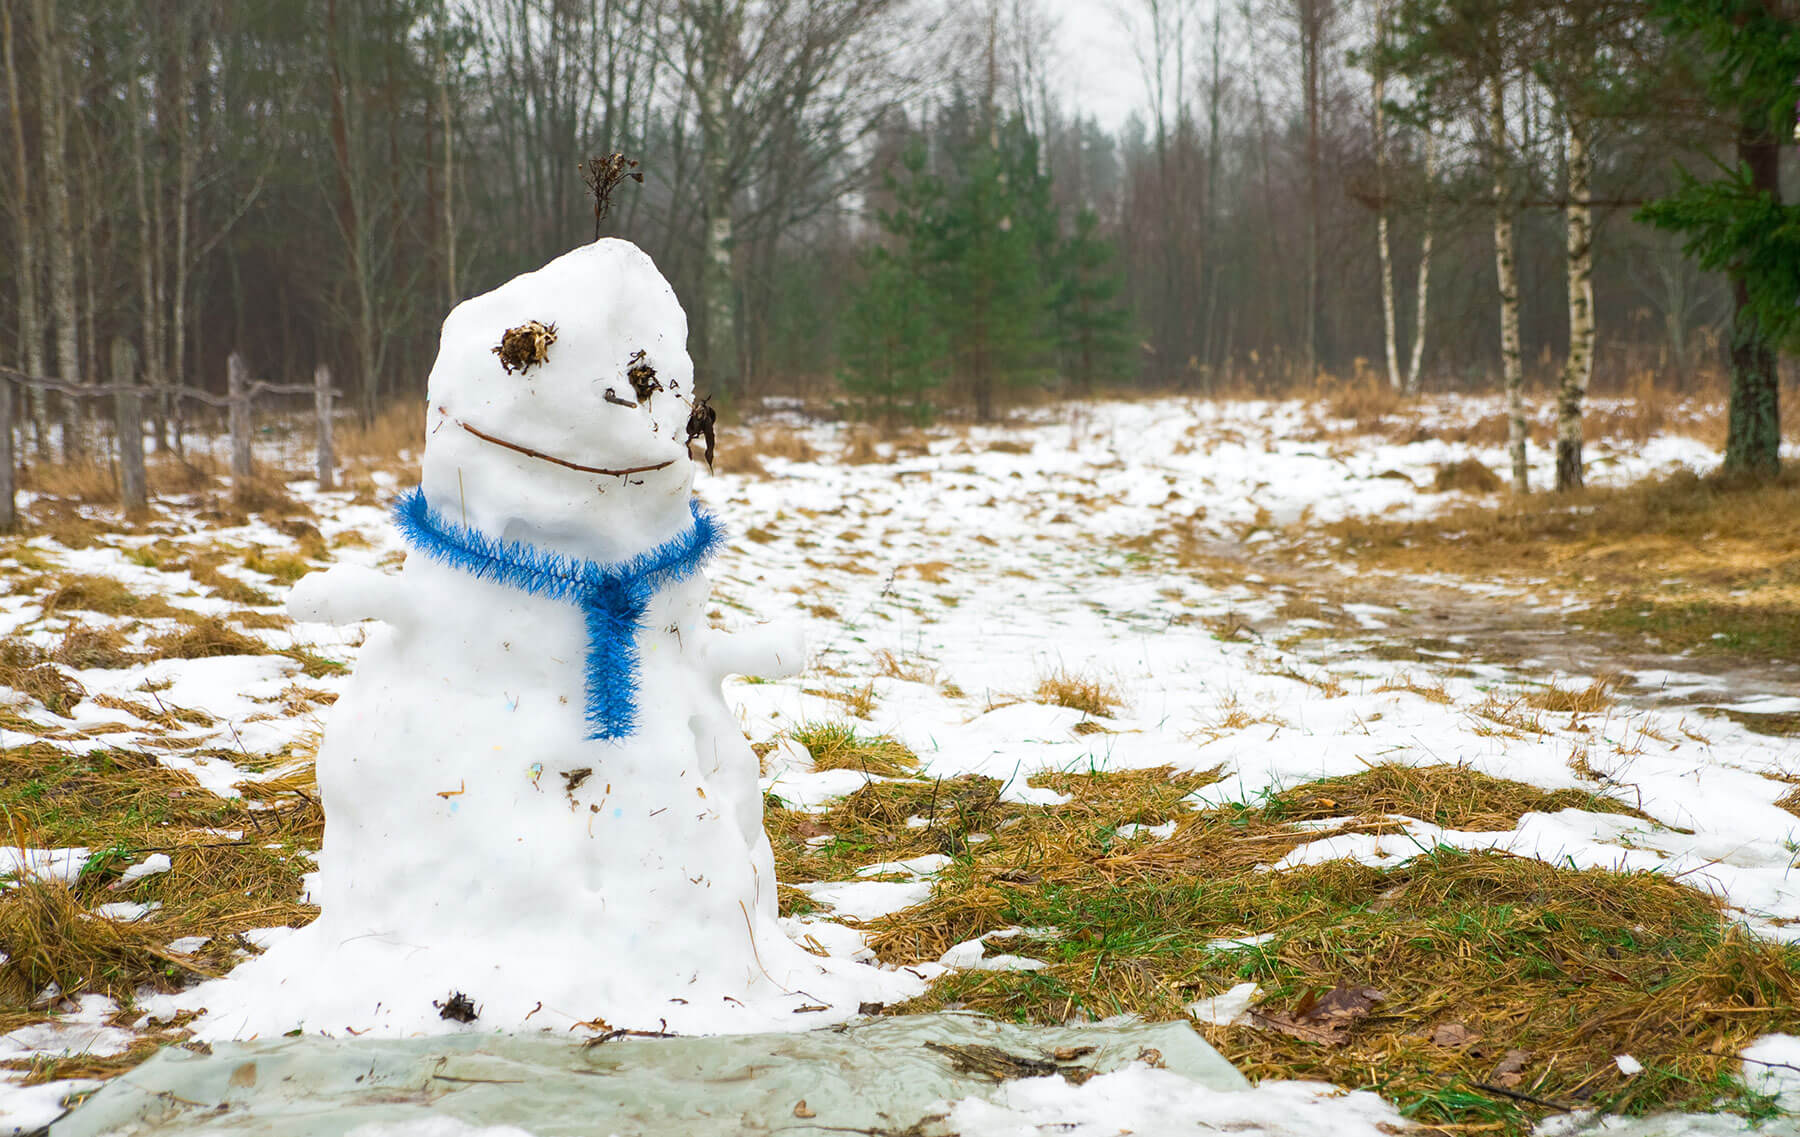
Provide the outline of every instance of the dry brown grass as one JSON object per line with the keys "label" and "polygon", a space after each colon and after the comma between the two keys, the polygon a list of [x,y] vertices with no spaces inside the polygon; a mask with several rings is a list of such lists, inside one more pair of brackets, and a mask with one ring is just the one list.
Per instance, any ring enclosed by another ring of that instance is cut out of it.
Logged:
{"label": "dry brown grass", "polygon": [[45,616],[66,610],[84,610],[110,616],[125,616],[141,618],[174,616],[176,610],[159,597],[138,595],[116,578],[87,574],[65,573],[54,578],[54,585],[42,599],[42,609]]}
{"label": "dry brown grass", "polygon": [[71,887],[59,881],[30,877],[0,893],[0,942],[8,956],[0,966],[0,1005],[27,1006],[51,983],[69,995],[96,991],[128,1003],[139,987],[146,985],[166,990],[180,985],[183,974],[212,975],[204,966],[169,952],[149,927],[92,916]]}
{"label": "dry brown grass", "polygon": [[1073,709],[1094,717],[1111,718],[1127,705],[1116,686],[1097,676],[1072,672],[1061,666],[1039,678],[1033,697],[1036,702]]}
{"label": "dry brown grass", "polygon": [[1404,816],[1461,831],[1503,831],[1515,828],[1521,816],[1529,812],[1549,813],[1570,809],[1635,816],[1654,824],[1645,814],[1616,800],[1571,788],[1549,792],[1528,784],[1490,776],[1463,766],[1437,765],[1416,767],[1384,763],[1353,775],[1320,780],[1272,795],[1264,811],[1288,820],[1310,820],[1353,815],[1367,817]]}
{"label": "dry brown grass", "polygon": [[1618,681],[1616,677],[1605,677],[1594,681],[1584,688],[1578,689],[1565,688],[1554,683],[1542,689],[1528,692],[1523,696],[1527,705],[1540,710],[1573,714],[1587,714],[1603,712],[1615,705],[1613,691]]}
{"label": "dry brown grass", "polygon": [[789,731],[790,736],[811,754],[815,770],[850,769],[878,776],[901,777],[916,770],[918,763],[916,755],[896,739],[884,734],[864,735],[847,723],[810,722],[797,725]]}
{"label": "dry brown grass", "polygon": [[877,675],[909,682],[933,685],[937,683],[937,672],[927,661],[900,655],[885,649],[877,651],[873,656]]}
{"label": "dry brown grass", "polygon": [[353,467],[361,471],[372,469],[409,472],[416,464],[424,443],[425,408],[421,400],[405,399],[391,403],[380,411],[371,422],[365,423],[355,416],[338,421],[334,434],[334,448],[339,461],[346,469]]}
{"label": "dry brown grass", "polygon": [[192,659],[234,655],[276,654],[274,650],[260,640],[247,635],[215,617],[204,617],[184,629],[151,638],[148,646],[161,658]]}
{"label": "dry brown grass", "polygon": [[[1261,802],[1192,811],[1187,798],[1213,774],[1059,774],[1032,780],[1073,796],[1063,807],[1028,807],[1000,802],[1000,783],[978,778],[874,783],[820,815],[770,810],[770,829],[784,881],[842,879],[867,862],[934,851],[954,854],[925,903],[873,922],[870,939],[881,959],[900,966],[935,959],[950,945],[1009,925],[1034,929],[1005,948],[1045,962],[1037,972],[953,972],[895,1014],[955,1006],[1015,1021],[1054,1022],[1128,1012],[1153,1020],[1179,1017],[1190,1001],[1251,979],[1262,987],[1261,1014],[1289,1011],[1338,984],[1380,989],[1384,996],[1368,1016],[1348,1023],[1333,1045],[1248,1026],[1202,1026],[1209,1040],[1252,1078],[1312,1078],[1379,1092],[1431,1131],[1525,1133],[1546,1110],[1477,1090],[1514,1051],[1520,1078],[1503,1084],[1540,1100],[1632,1114],[1667,1108],[1759,1108],[1733,1084],[1737,1050],[1761,1033],[1800,1025],[1800,951],[1749,939],[1710,897],[1661,875],[1572,870],[1502,854],[1422,848],[1408,864],[1385,870],[1343,860],[1273,873],[1262,867],[1328,832],[1291,828],[1304,817],[1350,816],[1336,832],[1394,833],[1393,813],[1468,829],[1505,829],[1524,811],[1573,807],[1630,812],[1614,802],[1566,791],[1554,794],[1457,768],[1377,767],[1360,775],[1296,787]],[[1175,821],[1166,840],[1118,840],[1118,826]],[[1646,1072],[1629,1079],[1612,1062],[1617,1053],[1636,1055]],[[1216,942],[1273,931],[1268,944],[1222,949]]]}
{"label": "dry brown grass", "polygon": [[1651,640],[1665,650],[1732,651],[1769,658],[1800,659],[1800,474],[1789,473],[1769,484],[1740,484],[1683,473],[1626,487],[1567,494],[1505,495],[1488,504],[1466,504],[1425,520],[1352,519],[1320,527],[1325,537],[1361,567],[1512,582],[1539,589],[1544,581],[1593,605],[1572,618],[1590,628]]}
{"label": "dry brown grass", "polygon": [[1451,464],[1438,467],[1435,473],[1432,488],[1434,492],[1444,492],[1457,491],[1482,494],[1494,493],[1504,488],[1505,483],[1499,476],[1477,459],[1467,458]]}

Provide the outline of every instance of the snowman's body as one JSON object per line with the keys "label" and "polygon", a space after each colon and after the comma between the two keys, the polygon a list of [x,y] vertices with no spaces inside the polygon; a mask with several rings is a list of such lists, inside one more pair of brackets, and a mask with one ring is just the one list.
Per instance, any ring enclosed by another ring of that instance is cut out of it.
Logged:
{"label": "snowman's body", "polygon": [[[377,618],[351,684],[331,712],[316,768],[327,824],[314,890],[321,918],[206,991],[202,1035],[227,1038],[292,1029],[392,1033],[459,1028],[436,1007],[460,991],[481,1011],[471,1029],[567,1027],[576,1021],[685,1032],[800,1028],[842,1018],[862,999],[899,997],[917,983],[909,976],[818,958],[792,943],[778,924],[772,856],[762,825],[756,762],[718,688],[726,673],[792,674],[802,663],[797,636],[725,637],[705,623],[706,579],[686,563],[649,591],[628,632],[635,662],[600,651],[581,607],[563,596],[470,572],[451,549],[414,546],[398,579],[346,568],[303,581],[291,603],[299,617],[337,622]],[[442,531],[559,564],[620,565],[697,533],[683,430],[692,393],[684,316],[665,280],[635,246],[603,240],[458,307],[447,320],[430,383],[422,493]],[[533,319],[557,326],[546,363],[509,374],[490,350],[505,331]],[[630,683],[636,707],[627,724],[596,725],[595,686]],[[641,350],[665,389],[638,406],[623,371]],[[833,1012],[794,1014],[825,1003]]]}

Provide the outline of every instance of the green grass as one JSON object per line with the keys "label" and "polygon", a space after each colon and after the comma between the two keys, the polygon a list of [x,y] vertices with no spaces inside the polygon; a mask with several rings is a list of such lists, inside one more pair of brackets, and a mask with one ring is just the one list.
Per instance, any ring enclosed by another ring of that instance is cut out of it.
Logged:
{"label": "green grass", "polygon": [[1800,660],[1800,608],[1779,604],[1765,605],[1719,601],[1670,602],[1629,597],[1580,614],[1576,619],[1589,629],[1655,640],[1662,650],[1745,655],[1765,659]]}

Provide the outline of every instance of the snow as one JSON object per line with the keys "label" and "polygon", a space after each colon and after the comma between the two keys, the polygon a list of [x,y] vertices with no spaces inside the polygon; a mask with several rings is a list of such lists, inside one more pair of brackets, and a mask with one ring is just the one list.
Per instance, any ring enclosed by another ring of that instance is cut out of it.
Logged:
{"label": "snow", "polygon": [[472,1124],[455,1118],[445,1116],[432,1118],[390,1123],[371,1123],[358,1126],[346,1132],[345,1137],[534,1137],[529,1131],[508,1125],[487,1126]]}
{"label": "snow", "polygon": [[170,857],[163,853],[156,853],[149,856],[144,860],[125,869],[115,884],[119,887],[126,887],[138,880],[148,876],[169,871],[172,865]]}
{"label": "snow", "polygon": [[1408,1125],[1389,1104],[1370,1092],[1343,1093],[1316,1083],[1266,1081],[1249,1090],[1217,1092],[1169,1071],[1137,1066],[1097,1076],[1077,1087],[1057,1076],[1010,1081],[985,1098],[968,1098],[951,1104],[948,1124],[963,1137],[1039,1137],[1048,1131],[1073,1137],[1114,1137],[1121,1133],[1168,1135],[1228,1132],[1251,1133],[1267,1137],[1313,1137],[1322,1132],[1338,1137],[1384,1137]]}
{"label": "snow", "polygon": [[[1775,804],[1800,768],[1800,744],[1695,713],[1695,703],[1769,714],[1800,708],[1795,696],[1743,690],[1678,661],[1630,675],[1646,691],[1597,716],[1541,715],[1542,733],[1475,732],[1483,699],[1591,680],[1545,645],[1540,662],[1496,665],[1453,635],[1424,661],[1391,662],[1359,650],[1403,632],[1418,590],[1444,588],[1522,608],[1561,609],[1564,598],[1516,584],[1419,575],[1387,578],[1393,604],[1344,603],[1344,621],[1302,642],[1214,634],[1208,620],[1273,620],[1282,594],[1229,560],[1184,563],[1182,547],[1238,549],[1286,521],[1425,516],[1459,497],[1421,492],[1438,465],[1473,457],[1504,473],[1500,447],[1313,438],[1310,412],[1295,403],[1180,400],[1076,404],[1033,412],[1025,423],[934,432],[928,451],[885,466],[838,463],[846,429],[793,421],[820,461],[764,458],[768,479],[709,474],[680,463],[666,480],[586,479],[580,495],[518,455],[495,457],[450,418],[515,428],[533,448],[597,466],[672,455],[683,410],[662,393],[649,417],[589,399],[643,346],[664,378],[686,381],[685,322],[648,264],[606,243],[583,255],[631,279],[607,328],[562,303],[585,290],[530,276],[458,311],[446,326],[424,482],[456,519],[591,558],[627,555],[675,530],[690,482],[739,537],[701,582],[676,589],[646,626],[643,679],[669,716],[647,703],[647,735],[593,761],[579,732],[581,621],[565,606],[502,595],[414,558],[397,578],[375,571],[399,547],[382,510],[295,484],[329,536],[354,531],[370,544],[333,553],[353,573],[306,577],[293,631],[254,633],[353,663],[350,677],[303,678],[283,656],[231,656],[79,673],[89,692],[206,710],[219,724],[169,733],[206,752],[161,751],[162,760],[228,797],[267,759],[326,723],[320,770],[332,824],[310,887],[327,912],[311,929],[251,932],[266,953],[222,983],[140,1001],[152,1017],[205,1004],[213,1038],[307,1030],[482,1031],[525,1025],[563,1032],[577,1020],[684,1030],[795,1029],[852,1015],[859,1001],[896,1001],[943,967],[1031,966],[987,935],[910,974],[873,968],[864,932],[840,921],[872,920],[925,899],[943,859],[869,863],[844,880],[802,885],[825,912],[774,918],[772,877],[735,816],[766,793],[814,811],[874,780],[857,770],[819,770],[787,732],[805,722],[845,718],[844,704],[811,692],[872,687],[874,706],[858,732],[891,734],[919,754],[925,777],[992,776],[1009,802],[1061,801],[1029,781],[1040,772],[1223,767],[1224,779],[1195,793],[1195,806],[1255,802],[1268,792],[1385,763],[1462,764],[1499,778],[1610,793],[1653,820],[1577,811],[1526,814],[1507,831],[1466,832],[1399,817],[1397,833],[1316,835],[1266,871],[1346,857],[1392,867],[1439,846],[1501,850],[1554,864],[1657,872],[1717,895],[1758,935],[1800,940],[1800,879],[1791,871],[1800,821]],[[1176,1133],[1215,1105],[1148,1069],[1078,1087],[1013,1085],[987,1103],[956,1103],[966,1133],[1015,1132],[1049,1122]],[[1268,1084],[1236,1103],[1248,1124],[1355,1133],[1384,1117],[1357,1099]],[[1666,435],[1643,445],[1594,439],[1591,481],[1604,485],[1716,462],[1699,442]],[[776,616],[804,625],[811,647],[805,679],[715,679],[751,657],[727,646]],[[1057,668],[1108,679],[1127,704],[1102,720],[1035,701],[1035,680]],[[140,568],[107,544],[71,551],[34,541],[74,570],[117,576],[144,593],[188,590],[187,577]],[[506,377],[488,352],[501,330],[533,317],[560,328],[549,365]],[[1743,1051],[1745,1075],[1800,1102],[1800,1042],[1773,1035]],[[90,850],[0,848],[0,881],[21,871],[73,881]],[[1194,1019],[1229,1023],[1260,997],[1246,983],[1190,1004]],[[118,1045],[120,1028],[66,1023],[18,1045]],[[342,697],[323,714],[269,715],[295,682]],[[1472,421],[1498,404],[1448,398],[1421,411],[1425,423]],[[474,997],[483,1016],[465,1028],[431,1007],[455,989]],[[285,536],[257,521],[206,538],[284,548]],[[86,702],[70,734],[131,718]],[[0,628],[36,618],[29,599],[0,596]],[[922,682],[877,671],[884,650],[933,676]],[[134,743],[127,733],[56,740],[71,750]],[[693,811],[665,829],[648,814],[684,797]],[[1384,684],[1441,682],[1447,705]],[[759,780],[740,735],[774,746]],[[1130,826],[1116,840],[1164,841],[1169,826]],[[1213,947],[1246,951],[1269,934],[1250,929]],[[1301,559],[1300,568],[1367,577],[1358,567]],[[168,597],[193,611],[225,610],[206,596]],[[72,725],[28,704],[19,713],[60,730]],[[564,770],[596,769],[574,793],[563,792]],[[835,1010],[796,1018],[793,1006],[818,999]],[[627,896],[609,885],[623,874],[648,882]],[[579,395],[584,411],[532,408]],[[1291,674],[1342,684],[1333,698]],[[1532,478],[1546,485],[1551,456],[1537,454]],[[0,1109],[18,1109],[19,1089],[1,1087]],[[1000,440],[1028,444],[1029,454],[990,451]],[[1233,708],[1258,721],[1221,728]],[[738,635],[714,635],[707,610]],[[1604,780],[1576,775],[1577,754]]]}
{"label": "snow", "polygon": [[0,1137],[24,1137],[38,1133],[66,1112],[65,1101],[71,1097],[98,1089],[104,1083],[93,1079],[70,1079],[42,1083],[27,1087],[0,1081]]}
{"label": "snow", "polygon": [[1253,982],[1245,982],[1234,986],[1221,994],[1195,1001],[1186,1008],[1188,1014],[1198,1022],[1215,1025],[1229,1025],[1239,1021],[1245,1014],[1263,996],[1260,986]]}

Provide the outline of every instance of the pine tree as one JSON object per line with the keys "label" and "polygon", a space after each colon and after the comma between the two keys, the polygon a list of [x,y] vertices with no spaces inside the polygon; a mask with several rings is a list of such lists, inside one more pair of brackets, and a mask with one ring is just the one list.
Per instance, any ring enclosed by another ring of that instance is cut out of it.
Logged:
{"label": "pine tree", "polygon": [[1072,232],[1059,244],[1056,256],[1057,289],[1052,312],[1065,374],[1081,392],[1090,391],[1096,378],[1115,380],[1125,378],[1130,362],[1131,313],[1118,302],[1123,278],[1113,266],[1115,251],[1112,243],[1098,236],[1099,216],[1089,207],[1078,212]]}
{"label": "pine tree", "polygon": [[867,251],[859,261],[867,276],[853,292],[840,337],[841,385],[855,398],[865,416],[922,425],[930,420],[934,409],[927,396],[942,383],[947,347],[933,295],[931,259],[939,246],[933,235],[943,209],[943,184],[926,172],[924,149],[916,144],[901,158],[905,177],[888,176],[885,187],[896,205],[879,216],[892,247],[877,246]]}
{"label": "pine tree", "polygon": [[1017,117],[985,136],[968,139],[951,157],[957,176],[948,188],[940,223],[933,227],[933,263],[943,329],[947,333],[957,374],[967,386],[977,419],[992,420],[999,391],[1043,378],[1050,342],[1045,334],[1051,294],[1044,281],[1043,251],[1054,246],[1054,214],[1049,203],[1048,178],[1038,170],[1036,141]]}
{"label": "pine tree", "polygon": [[868,277],[855,293],[847,311],[840,353],[844,364],[839,378],[845,390],[854,396],[864,417],[923,425],[930,421],[934,409],[927,396],[941,384],[946,344],[932,311],[930,290],[915,269],[890,250],[876,246],[860,258]]}
{"label": "pine tree", "polygon": [[1726,272],[1733,288],[1733,320],[1730,344],[1731,397],[1724,469],[1727,473],[1761,479],[1778,474],[1780,437],[1778,351],[1800,346],[1800,206],[1783,204],[1780,182],[1780,145],[1795,129],[1794,80],[1800,73],[1800,17],[1791,0],[1657,0],[1655,7],[1671,31],[1708,56],[1706,79],[1711,102],[1736,120],[1736,166],[1719,179],[1703,182],[1683,170],[1681,185],[1673,194],[1640,210],[1640,220],[1687,236],[1687,250],[1704,268]]}

